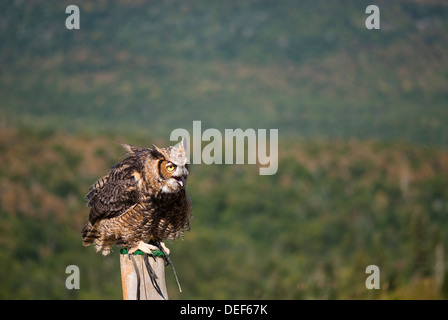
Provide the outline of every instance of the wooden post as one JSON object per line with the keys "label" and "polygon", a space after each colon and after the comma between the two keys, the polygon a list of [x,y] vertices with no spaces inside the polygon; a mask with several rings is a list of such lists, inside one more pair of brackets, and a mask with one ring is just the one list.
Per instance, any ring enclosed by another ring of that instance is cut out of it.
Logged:
{"label": "wooden post", "polygon": [[121,249],[120,262],[123,296],[123,300],[168,300],[165,277],[165,263],[164,259],[156,254],[155,257],[148,255],[147,260],[154,271],[157,278],[155,281],[151,279],[146,267],[143,255],[139,250],[131,256],[127,254],[127,250]]}

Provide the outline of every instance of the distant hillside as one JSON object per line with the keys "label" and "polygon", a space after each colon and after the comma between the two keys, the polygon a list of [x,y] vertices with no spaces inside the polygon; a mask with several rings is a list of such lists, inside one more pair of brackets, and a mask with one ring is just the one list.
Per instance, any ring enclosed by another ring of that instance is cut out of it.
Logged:
{"label": "distant hillside", "polygon": [[[202,120],[205,127],[226,128],[278,128],[282,138],[298,136],[305,138],[374,138],[432,144],[448,145],[447,119],[448,85],[448,7],[445,1],[375,1],[381,10],[381,30],[367,30],[364,25],[366,17],[365,9],[372,1],[208,1],[59,1],[5,1],[0,6],[1,71],[0,84],[0,122],[31,127],[52,127],[77,132],[139,132],[147,137],[157,134],[166,137],[171,130],[180,127],[190,129],[193,120]],[[70,4],[78,5],[81,12],[81,30],[65,29],[65,7]]]}
{"label": "distant hillside", "polygon": [[[168,290],[171,299],[333,299],[353,298],[432,299],[448,297],[447,251],[448,245],[448,150],[439,148],[411,146],[407,144],[332,140],[324,142],[308,142],[292,140],[280,144],[279,172],[272,176],[260,176],[255,165],[192,165],[187,188],[192,197],[194,219],[184,239],[168,243],[184,292],[179,294],[171,270],[167,269]],[[40,131],[0,127],[0,241],[0,299],[121,299],[121,289],[118,250],[106,258],[96,253],[92,247],[82,247],[80,231],[89,216],[83,198],[91,183],[107,172],[109,167],[124,156],[118,142],[125,140],[123,136],[70,135],[55,131]],[[65,287],[65,267],[73,264],[80,268],[81,289],[69,291]],[[381,271],[381,290],[367,290],[365,269],[369,265],[377,265]],[[143,138],[127,137],[125,141],[139,145],[147,145]],[[152,140],[162,146],[167,142]]]}

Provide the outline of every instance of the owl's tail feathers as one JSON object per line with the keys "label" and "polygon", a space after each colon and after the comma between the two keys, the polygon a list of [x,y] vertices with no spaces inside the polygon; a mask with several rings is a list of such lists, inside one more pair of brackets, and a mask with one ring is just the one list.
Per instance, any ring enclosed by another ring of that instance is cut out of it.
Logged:
{"label": "owl's tail feathers", "polygon": [[89,222],[85,226],[82,230],[82,245],[85,247],[89,246],[93,243],[95,243],[95,248],[96,252],[102,252],[103,256],[107,256],[112,250],[112,246],[113,242],[101,238],[96,224]]}
{"label": "owl's tail feathers", "polygon": [[93,243],[95,243],[95,248],[97,252],[101,251],[102,254],[106,256],[106,255],[111,254],[110,253],[112,249],[111,244],[113,243],[109,243],[103,239],[99,239],[100,237],[99,233],[97,229],[96,225],[90,222],[83,228],[82,232],[83,246],[88,246],[92,244]]}
{"label": "owl's tail feathers", "polygon": [[92,222],[88,222],[84,227],[82,231],[83,246],[88,246],[94,242],[95,240],[99,238],[99,235],[97,229],[90,223]]}

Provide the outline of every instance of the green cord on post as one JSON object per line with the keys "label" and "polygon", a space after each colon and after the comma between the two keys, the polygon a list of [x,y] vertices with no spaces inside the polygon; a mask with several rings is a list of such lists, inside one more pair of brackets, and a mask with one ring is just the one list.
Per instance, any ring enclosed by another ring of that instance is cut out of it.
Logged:
{"label": "green cord on post", "polygon": [[[164,255],[162,251],[158,250],[151,250],[153,256],[156,257],[164,257]],[[120,254],[126,255],[128,254],[128,250],[126,248],[122,248],[121,250],[120,248]],[[143,252],[141,250],[137,250],[132,254],[135,255],[143,255]]]}

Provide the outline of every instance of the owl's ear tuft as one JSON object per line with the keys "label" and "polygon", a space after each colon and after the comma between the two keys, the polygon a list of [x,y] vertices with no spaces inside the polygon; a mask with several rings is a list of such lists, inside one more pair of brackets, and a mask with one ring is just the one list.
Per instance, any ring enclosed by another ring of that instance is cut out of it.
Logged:
{"label": "owl's ear tuft", "polygon": [[157,146],[153,145],[149,148],[150,155],[151,154],[155,159],[164,158],[164,156],[162,152]]}
{"label": "owl's ear tuft", "polygon": [[144,150],[143,148],[131,145],[125,143],[121,143],[121,144],[124,148],[128,154],[132,154],[140,152]]}
{"label": "owl's ear tuft", "polygon": [[188,148],[187,141],[185,137],[184,136],[180,142],[179,141],[178,147],[179,151],[180,151],[185,154],[188,150]]}
{"label": "owl's ear tuft", "polygon": [[188,148],[187,141],[184,136],[183,138],[182,136],[182,140],[178,143],[172,147],[172,148],[176,150],[181,154],[186,155],[184,154],[188,153]]}

